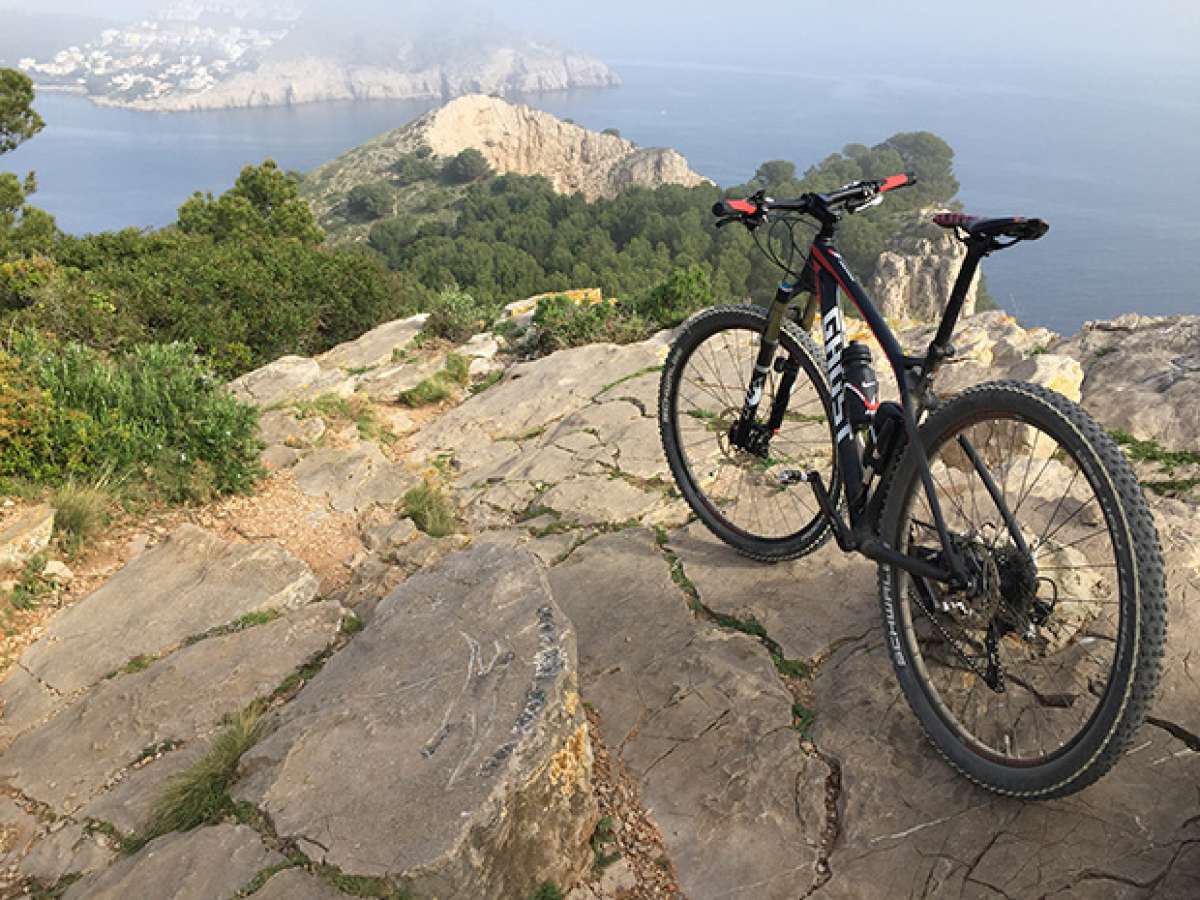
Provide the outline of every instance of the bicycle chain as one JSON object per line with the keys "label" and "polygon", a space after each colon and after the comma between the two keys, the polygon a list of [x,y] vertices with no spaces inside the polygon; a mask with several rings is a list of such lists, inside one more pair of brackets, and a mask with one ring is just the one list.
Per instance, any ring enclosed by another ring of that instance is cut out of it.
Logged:
{"label": "bicycle chain", "polygon": [[910,590],[910,596],[914,596],[927,618],[938,631],[944,640],[946,640],[967,666],[974,674],[986,683],[989,683],[987,672],[979,667],[942,625],[934,615],[916,595],[915,591]]}

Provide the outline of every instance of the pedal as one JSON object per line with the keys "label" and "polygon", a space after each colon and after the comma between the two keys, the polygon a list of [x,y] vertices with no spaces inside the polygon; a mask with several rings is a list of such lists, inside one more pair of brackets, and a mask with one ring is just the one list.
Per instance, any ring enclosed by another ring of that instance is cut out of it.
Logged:
{"label": "pedal", "polygon": [[776,476],[780,486],[790,486],[809,482],[811,477],[812,473],[791,469],[779,471]]}

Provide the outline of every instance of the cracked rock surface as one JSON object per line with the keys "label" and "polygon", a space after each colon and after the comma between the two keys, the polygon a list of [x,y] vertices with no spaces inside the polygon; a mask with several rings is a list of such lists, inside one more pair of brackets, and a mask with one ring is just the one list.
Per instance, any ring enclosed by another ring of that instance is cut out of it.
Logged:
{"label": "cracked rock surface", "polygon": [[[653,859],[688,898],[940,898],[1194,900],[1200,893],[1200,522],[1194,503],[1150,497],[1168,565],[1170,630],[1159,700],[1126,757],[1099,783],[1065,800],[1020,803],[981,791],[946,766],[927,741],[897,688],[884,650],[874,566],[829,544],[804,559],[770,566],[739,557],[691,519],[662,460],[654,415],[664,342],[591,346],[508,367],[502,380],[386,447],[361,437],[331,439],[294,409],[266,413],[275,446],[294,451],[297,490],[350,517],[358,534],[334,599],[320,599],[309,567],[270,544],[233,544],[191,527],[134,560],[93,595],[62,612],[1,684],[0,865],[48,884],[81,872],[66,897],[229,897],[255,883],[255,897],[330,900],[341,891],[406,887],[413,897],[527,899],[544,881],[596,900],[657,896],[623,859],[603,878],[591,868],[596,810],[589,711],[613,764],[636,788],[641,819],[657,827],[666,856]],[[242,756],[229,790],[244,818],[163,837],[126,856],[95,825],[124,836],[142,829],[166,781],[205,757],[224,716],[271,697],[263,737]],[[946,371],[963,382],[1029,370],[1038,381],[1066,378],[1103,417],[1103,395],[1088,393],[1116,332],[1093,328],[1076,348],[989,312],[969,320],[955,341],[962,359]],[[331,358],[274,364],[245,388],[289,401],[334,384],[358,389],[390,372],[408,326],[383,331]],[[423,465],[451,483],[465,532],[434,539],[400,516],[397,500]],[[1158,419],[1146,431],[1170,444],[1174,432]],[[276,873],[285,852],[309,861]],[[1176,347],[1160,369],[1192,352]],[[359,614],[351,637],[345,606]]]}
{"label": "cracked rock surface", "polygon": [[526,553],[486,544],[450,557],[440,566],[412,577],[380,604],[367,630],[331,661],[281,714],[275,730],[242,759],[245,775],[235,793],[262,808],[281,837],[294,839],[311,859],[327,862],[350,875],[401,879],[421,896],[476,897],[525,897],[546,880],[570,884],[589,861],[587,841],[596,818],[590,789],[591,751],[576,685],[574,633],[550,592],[540,565]]}

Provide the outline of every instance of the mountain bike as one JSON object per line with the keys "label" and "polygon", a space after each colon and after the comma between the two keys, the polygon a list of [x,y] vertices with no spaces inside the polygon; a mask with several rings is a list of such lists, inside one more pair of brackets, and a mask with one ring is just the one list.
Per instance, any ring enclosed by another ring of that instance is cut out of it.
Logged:
{"label": "mountain bike", "polygon": [[[1157,687],[1166,626],[1163,563],[1153,521],[1136,478],[1116,443],[1081,407],[1045,387],[1009,380],[983,383],[944,399],[934,390],[934,375],[955,353],[951,338],[977,267],[990,254],[1045,235],[1049,226],[1039,218],[980,218],[945,212],[932,218],[966,244],[965,256],[937,330],[923,355],[907,355],[835,247],[842,216],[868,209],[917,179],[908,173],[781,201],[766,196],[721,200],[713,208],[718,228],[736,222],[750,229],[761,250],[787,273],[769,307],[738,305],[710,308],[691,317],[674,340],[661,376],[658,415],[664,451],[679,489],[704,526],[741,553],[766,562],[802,558],[833,537],[840,548],[876,560],[885,645],[901,689],[929,739],[952,766],[985,789],[1015,797],[1046,798],[1071,794],[1096,781],[1113,766],[1140,726]],[[838,291],[850,301],[874,336],[897,382],[899,401],[882,401],[869,345],[848,339]],[[816,230],[805,252],[793,229],[803,221]],[[815,323],[824,348],[809,336]]]}

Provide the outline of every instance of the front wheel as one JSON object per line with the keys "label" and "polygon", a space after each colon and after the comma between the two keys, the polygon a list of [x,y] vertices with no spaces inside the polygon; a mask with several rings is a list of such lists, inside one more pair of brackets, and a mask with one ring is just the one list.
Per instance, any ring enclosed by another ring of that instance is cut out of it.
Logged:
{"label": "front wheel", "polygon": [[[839,490],[830,422],[830,397],[825,371],[813,340],[789,322],[784,322],[773,369],[769,374],[746,447],[734,446],[730,432],[741,414],[755,360],[767,322],[767,312],[758,306],[714,307],[693,317],[675,340],[664,367],[660,385],[658,417],[664,451],[677,485],[694,512],[715,535],[746,556],[766,561],[793,559],[815,550],[829,537],[829,528],[808,485],[798,477],[816,471],[835,498]],[[771,428],[773,410],[780,417],[777,428]]]}
{"label": "front wheel", "polygon": [[[1083,409],[1041,386],[999,381],[966,390],[932,414],[920,431],[951,544],[971,577],[972,588],[957,592],[885,565],[878,570],[886,639],[900,686],[931,741],[954,767],[985,788],[1010,796],[1037,798],[1068,795],[1096,781],[1115,764],[1142,721],[1157,684],[1166,624],[1163,563],[1152,519],[1134,474],[1117,446]],[[930,505],[922,487],[915,449],[909,448],[889,480],[879,534],[889,545],[936,563],[947,559]]]}

